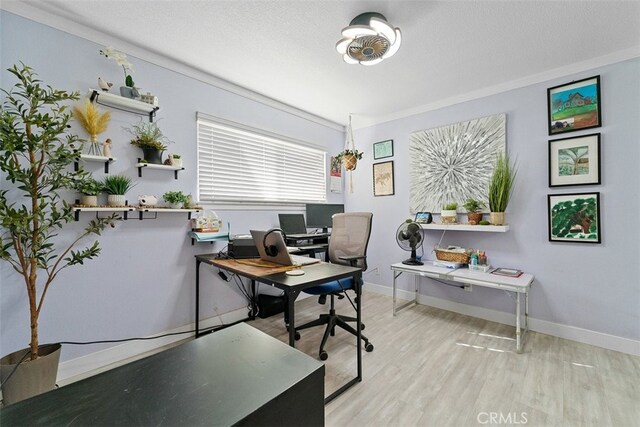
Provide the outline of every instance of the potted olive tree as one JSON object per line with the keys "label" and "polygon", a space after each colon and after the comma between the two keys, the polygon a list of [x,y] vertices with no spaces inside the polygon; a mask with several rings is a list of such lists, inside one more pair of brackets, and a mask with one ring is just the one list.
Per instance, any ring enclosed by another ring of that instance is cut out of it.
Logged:
{"label": "potted olive tree", "polygon": [[55,385],[61,344],[39,345],[38,321],[47,294],[60,271],[98,256],[101,250],[97,241],[85,248],[73,250],[84,237],[98,235],[118,218],[114,215],[90,221],[86,228],[69,244],[60,242],[54,238],[63,226],[74,219],[72,206],[61,198],[59,191],[77,186],[91,177],[85,170],[74,171],[70,165],[79,158],[82,142],[78,137],[67,133],[70,115],[64,101],[78,100],[78,94],[57,90],[43,84],[30,67],[22,64],[8,70],[18,81],[9,92],[3,90],[5,97],[0,113],[0,169],[12,190],[0,190],[0,257],[9,264],[25,284],[30,316],[30,343],[28,349],[16,351],[0,359],[0,370],[4,403],[9,404],[52,389]]}
{"label": "potted olive tree", "polygon": [[507,156],[500,153],[497,157],[495,168],[489,182],[489,192],[488,196],[490,211],[490,222],[494,225],[505,225],[505,212],[508,204],[511,197],[517,173],[517,167],[511,164]]}
{"label": "potted olive tree", "polygon": [[131,126],[131,128],[125,128],[126,131],[133,136],[130,143],[143,151],[144,160],[149,163],[156,164],[163,164],[162,158],[162,154],[167,148],[167,144],[171,142],[162,132],[156,122],[146,122],[141,120],[139,123]]}

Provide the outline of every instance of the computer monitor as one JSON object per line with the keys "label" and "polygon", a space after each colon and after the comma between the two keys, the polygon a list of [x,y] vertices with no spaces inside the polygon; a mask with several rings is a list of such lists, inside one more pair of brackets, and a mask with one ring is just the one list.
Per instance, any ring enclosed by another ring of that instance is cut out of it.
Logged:
{"label": "computer monitor", "polygon": [[337,213],[344,213],[344,204],[306,204],[306,225],[310,228],[321,228],[324,233],[328,232],[328,228],[332,228],[332,216]]}

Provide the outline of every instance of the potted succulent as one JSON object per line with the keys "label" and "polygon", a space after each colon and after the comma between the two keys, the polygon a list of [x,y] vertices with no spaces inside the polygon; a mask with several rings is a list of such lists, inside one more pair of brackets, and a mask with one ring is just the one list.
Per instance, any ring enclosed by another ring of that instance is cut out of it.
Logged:
{"label": "potted succulent", "polygon": [[101,250],[97,241],[82,249],[74,250],[77,244],[87,236],[98,235],[118,218],[114,215],[90,221],[84,231],[70,242],[55,238],[61,227],[74,220],[73,207],[63,200],[59,191],[73,186],[74,182],[90,180],[90,175],[82,169],[76,171],[69,167],[76,160],[83,144],[77,136],[66,133],[71,116],[64,102],[78,100],[78,92],[70,93],[44,85],[30,67],[22,64],[7,70],[19,80],[9,92],[3,90],[4,99],[0,112],[0,170],[13,189],[0,191],[0,257],[22,278],[15,283],[25,283],[30,316],[29,329],[29,348],[13,352],[0,359],[0,371],[4,405],[9,404],[54,389],[61,344],[40,345],[38,332],[39,319],[47,293],[60,271],[98,256]]}
{"label": "potted succulent", "polygon": [[453,203],[449,203],[443,206],[441,213],[441,221],[444,223],[457,223],[457,212],[458,204],[454,202]]}
{"label": "potted succulent", "polygon": [[168,203],[171,208],[177,209],[181,209],[189,201],[188,197],[181,191],[176,191],[174,192],[167,192],[163,194],[163,200]]}
{"label": "potted succulent", "polygon": [[72,188],[81,193],[80,204],[84,206],[90,207],[94,207],[98,205],[97,201],[97,197],[103,190],[103,184],[93,178],[89,178],[84,180],[79,180],[72,185]]}
{"label": "potted succulent", "polygon": [[490,222],[494,225],[505,225],[505,212],[511,196],[513,189],[517,173],[517,166],[510,164],[507,156],[501,153],[497,156],[495,168],[489,182],[489,191],[488,195],[490,211]]}
{"label": "potted succulent", "polygon": [[177,167],[182,167],[183,163],[182,159],[180,154],[177,154],[173,153],[175,154],[170,154],[169,157],[170,165]]}
{"label": "potted succulent", "polygon": [[105,178],[103,185],[104,190],[108,195],[107,202],[108,206],[117,207],[126,206],[126,201],[125,194],[135,185],[129,177],[122,175],[113,175]]}
{"label": "potted succulent", "polygon": [[470,198],[464,203],[463,207],[467,210],[467,215],[469,224],[476,225],[482,220],[483,215],[481,211],[485,207],[484,203],[472,198]]}
{"label": "potted succulent", "polygon": [[156,164],[162,164],[162,152],[167,149],[167,144],[171,142],[162,132],[156,122],[145,122],[141,120],[140,122],[131,126],[131,128],[125,128],[126,131],[133,136],[130,143],[143,151],[144,160],[149,163]]}
{"label": "potted succulent", "polygon": [[347,171],[351,171],[356,169],[357,163],[358,160],[362,159],[364,153],[359,151],[355,149],[351,150],[352,149],[346,149],[339,153],[335,157],[337,161],[344,165]]}

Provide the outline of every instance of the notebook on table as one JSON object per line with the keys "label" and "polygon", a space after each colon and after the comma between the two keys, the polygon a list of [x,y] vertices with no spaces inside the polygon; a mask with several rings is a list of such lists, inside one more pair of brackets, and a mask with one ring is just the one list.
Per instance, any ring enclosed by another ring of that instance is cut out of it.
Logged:
{"label": "notebook on table", "polygon": [[266,253],[265,249],[264,238],[268,231],[250,230],[252,236],[261,259],[267,261],[286,266],[299,266],[312,264],[320,262],[322,261],[319,259],[303,256],[291,255],[288,251],[281,233],[276,231],[268,234],[266,244],[269,245],[275,245],[278,250],[276,256],[271,256]]}

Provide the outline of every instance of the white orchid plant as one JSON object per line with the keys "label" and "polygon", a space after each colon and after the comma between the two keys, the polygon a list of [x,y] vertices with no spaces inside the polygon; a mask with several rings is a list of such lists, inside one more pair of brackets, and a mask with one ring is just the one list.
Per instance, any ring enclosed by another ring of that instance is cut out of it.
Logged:
{"label": "white orchid plant", "polygon": [[125,86],[133,88],[134,86],[134,82],[132,76],[133,68],[130,62],[128,62],[125,54],[111,47],[106,47],[98,52],[102,55],[109,59],[113,59],[118,65],[122,66],[124,72],[125,78]]}

